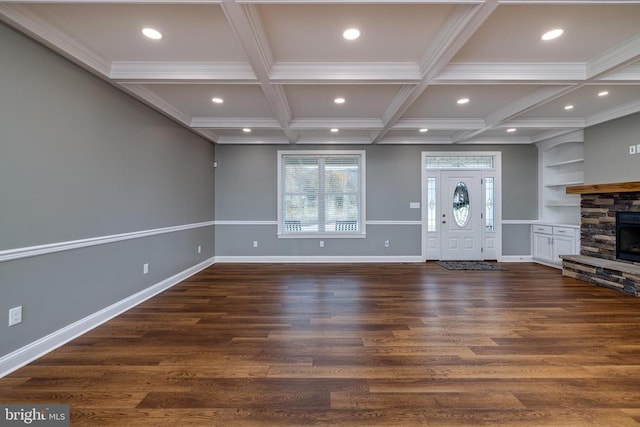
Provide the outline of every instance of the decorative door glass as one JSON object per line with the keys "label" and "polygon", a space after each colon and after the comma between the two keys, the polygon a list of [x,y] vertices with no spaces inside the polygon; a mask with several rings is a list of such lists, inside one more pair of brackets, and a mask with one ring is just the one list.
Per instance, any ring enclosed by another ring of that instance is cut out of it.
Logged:
{"label": "decorative door glass", "polygon": [[453,196],[453,216],[456,223],[460,228],[464,227],[467,223],[469,219],[470,209],[470,200],[468,190],[466,184],[463,182],[458,182],[455,188]]}

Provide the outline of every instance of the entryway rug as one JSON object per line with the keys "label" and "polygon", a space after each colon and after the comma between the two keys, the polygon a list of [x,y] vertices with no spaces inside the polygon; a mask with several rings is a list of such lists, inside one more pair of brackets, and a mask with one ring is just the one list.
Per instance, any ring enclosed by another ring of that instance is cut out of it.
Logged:
{"label": "entryway rug", "polygon": [[495,264],[488,263],[483,261],[438,261],[437,264],[449,270],[504,270],[504,268]]}

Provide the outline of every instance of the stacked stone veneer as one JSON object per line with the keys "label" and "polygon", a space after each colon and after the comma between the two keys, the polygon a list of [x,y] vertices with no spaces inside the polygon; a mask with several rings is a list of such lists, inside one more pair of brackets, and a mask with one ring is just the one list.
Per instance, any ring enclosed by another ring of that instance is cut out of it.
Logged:
{"label": "stacked stone veneer", "polygon": [[581,255],[612,260],[616,260],[616,211],[635,211],[640,212],[640,192],[632,192],[630,193],[586,194],[581,195]]}
{"label": "stacked stone veneer", "polygon": [[581,194],[581,256],[563,256],[563,275],[571,277],[605,287],[618,290],[636,296],[640,296],[640,263],[616,261],[616,212],[621,211],[628,212],[632,211],[640,212],[640,192],[623,192],[619,193]]}

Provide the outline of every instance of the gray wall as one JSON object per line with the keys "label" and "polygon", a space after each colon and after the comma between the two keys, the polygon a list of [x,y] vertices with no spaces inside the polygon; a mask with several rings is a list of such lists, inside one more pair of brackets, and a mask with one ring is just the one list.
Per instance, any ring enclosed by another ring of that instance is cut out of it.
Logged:
{"label": "gray wall", "polygon": [[[421,152],[426,151],[502,151],[503,220],[537,220],[537,148],[533,145],[489,146],[458,146],[374,145],[370,146],[338,146],[330,149],[365,149],[367,154],[367,221],[420,221],[420,209],[409,209],[409,202],[421,200]],[[368,225],[366,239],[325,239],[325,248],[320,248],[317,239],[277,239],[275,225],[217,225],[216,230],[216,256],[330,256],[341,255],[364,256],[421,256],[420,225]],[[327,150],[327,146],[244,146],[216,145],[216,221],[276,221],[277,215],[277,151],[285,149]],[[529,225],[511,225],[503,231],[504,255],[530,254]],[[384,240],[391,240],[390,248],[384,248]],[[251,245],[256,239],[260,243],[256,249]]]}
{"label": "gray wall", "polygon": [[[81,239],[209,221],[214,220],[214,150],[211,144],[40,45],[0,23],[0,251]],[[0,262],[0,320],[0,356],[8,353],[186,269],[214,256],[214,230],[212,226],[10,261]],[[6,324],[8,308],[23,305],[23,323],[9,328]],[[142,275],[142,263],[150,263],[150,274]],[[202,253],[197,253],[197,245],[202,245]]]}
{"label": "gray wall", "polygon": [[640,154],[629,155],[629,145],[640,144],[640,113],[638,113],[585,129],[584,146],[584,178],[585,184],[593,184],[612,183],[632,181],[640,181]]}

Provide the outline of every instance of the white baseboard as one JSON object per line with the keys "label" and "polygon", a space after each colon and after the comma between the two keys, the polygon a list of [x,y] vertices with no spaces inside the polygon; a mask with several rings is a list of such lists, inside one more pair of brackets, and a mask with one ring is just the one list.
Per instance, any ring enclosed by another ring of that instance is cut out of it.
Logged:
{"label": "white baseboard", "polygon": [[515,255],[503,256],[505,255],[501,256],[499,261],[507,263],[512,262],[533,262],[532,256],[528,255]]}
{"label": "white baseboard", "polygon": [[214,259],[216,263],[419,263],[424,262],[421,256],[218,256]]}
{"label": "white baseboard", "polygon": [[4,356],[0,357],[0,378],[1,378],[74,339],[154,296],[166,290],[215,263],[215,258],[210,258],[181,272],[92,314]]}

